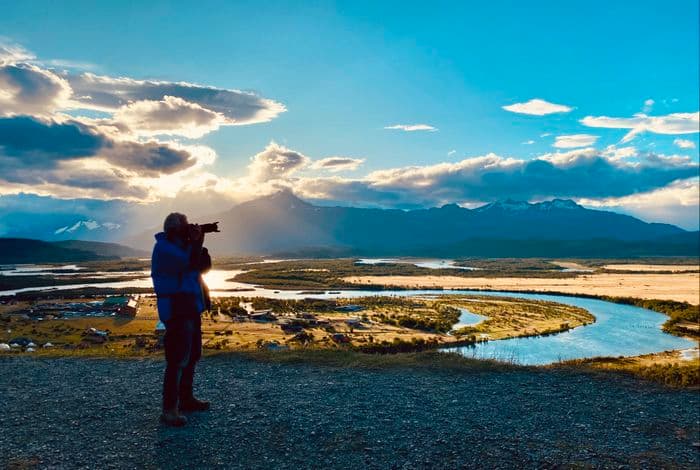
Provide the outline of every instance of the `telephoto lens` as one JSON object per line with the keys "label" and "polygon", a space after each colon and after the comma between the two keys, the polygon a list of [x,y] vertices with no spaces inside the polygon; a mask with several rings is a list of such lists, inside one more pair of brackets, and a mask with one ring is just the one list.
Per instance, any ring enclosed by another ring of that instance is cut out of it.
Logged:
{"label": "telephoto lens", "polygon": [[208,233],[219,232],[218,224],[218,220],[217,222],[211,223],[201,224],[200,226],[201,231],[202,229],[202,233]]}

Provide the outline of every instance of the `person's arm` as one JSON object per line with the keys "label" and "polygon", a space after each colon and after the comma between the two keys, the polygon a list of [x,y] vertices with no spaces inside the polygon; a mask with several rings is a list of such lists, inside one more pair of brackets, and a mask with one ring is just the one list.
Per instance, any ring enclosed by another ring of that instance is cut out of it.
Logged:
{"label": "person's arm", "polygon": [[198,265],[196,268],[201,274],[204,274],[210,270],[212,265],[211,258],[206,247],[202,247]]}
{"label": "person's arm", "polygon": [[204,235],[198,225],[190,225],[190,247],[189,268],[200,271],[199,267],[202,262],[202,258]]}

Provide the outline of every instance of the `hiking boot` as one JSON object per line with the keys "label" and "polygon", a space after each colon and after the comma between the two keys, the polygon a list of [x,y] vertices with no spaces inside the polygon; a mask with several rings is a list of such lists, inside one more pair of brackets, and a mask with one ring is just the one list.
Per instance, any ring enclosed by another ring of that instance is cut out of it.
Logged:
{"label": "hiking boot", "polygon": [[160,417],[160,422],[168,426],[177,427],[181,427],[187,424],[187,418],[181,415],[176,408],[171,410],[164,410]]}
{"label": "hiking boot", "polygon": [[197,399],[193,397],[189,399],[181,400],[179,404],[179,410],[182,412],[195,412],[206,411],[210,409],[210,403],[207,401],[202,401]]}

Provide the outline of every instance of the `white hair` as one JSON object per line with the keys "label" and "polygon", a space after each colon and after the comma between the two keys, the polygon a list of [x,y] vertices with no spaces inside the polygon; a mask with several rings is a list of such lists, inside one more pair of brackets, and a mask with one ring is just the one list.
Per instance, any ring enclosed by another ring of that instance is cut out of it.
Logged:
{"label": "white hair", "polygon": [[169,214],[165,219],[163,227],[164,232],[169,233],[167,232],[173,231],[179,229],[183,225],[187,224],[187,217],[183,214],[175,212]]}

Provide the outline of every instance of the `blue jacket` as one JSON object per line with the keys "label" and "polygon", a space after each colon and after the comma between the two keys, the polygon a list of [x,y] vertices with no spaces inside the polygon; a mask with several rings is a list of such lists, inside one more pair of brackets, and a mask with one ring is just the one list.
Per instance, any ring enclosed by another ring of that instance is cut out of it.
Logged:
{"label": "blue jacket", "polygon": [[[157,299],[157,307],[160,320],[166,322],[172,317],[172,300],[169,295],[179,293],[190,293],[195,295],[198,314],[208,308],[208,291],[201,277],[202,273],[207,271],[211,265],[211,261],[205,248],[188,246],[184,249],[167,239],[165,233],[161,232],[155,235],[156,242],[153,249],[151,268],[151,275]],[[202,250],[201,256],[195,258],[191,255],[193,249]]]}

